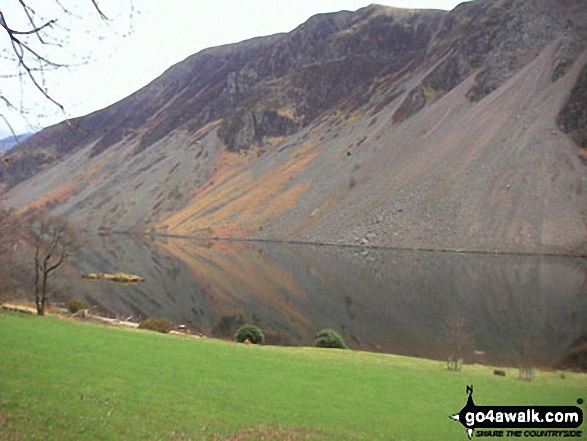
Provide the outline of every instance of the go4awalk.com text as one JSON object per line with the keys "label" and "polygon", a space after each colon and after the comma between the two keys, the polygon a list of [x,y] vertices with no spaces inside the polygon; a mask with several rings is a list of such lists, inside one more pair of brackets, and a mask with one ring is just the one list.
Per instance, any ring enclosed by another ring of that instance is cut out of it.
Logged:
{"label": "go4awalk.com text", "polygon": [[[527,438],[580,438],[584,435],[581,427],[583,420],[583,410],[577,406],[477,406],[473,400],[473,386],[467,386],[468,399],[466,404],[459,413],[450,415],[450,418],[461,423],[465,427],[469,440],[474,436],[480,438],[502,437]],[[577,400],[577,404],[584,404],[581,398]]]}

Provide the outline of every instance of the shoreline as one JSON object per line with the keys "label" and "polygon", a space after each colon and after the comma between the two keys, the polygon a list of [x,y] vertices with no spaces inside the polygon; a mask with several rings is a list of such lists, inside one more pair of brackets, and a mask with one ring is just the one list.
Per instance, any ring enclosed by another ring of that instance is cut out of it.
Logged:
{"label": "shoreline", "polygon": [[465,254],[495,256],[524,256],[547,257],[580,258],[587,258],[587,252],[569,253],[544,252],[542,253],[536,252],[493,250],[474,250],[443,248],[413,247],[400,247],[353,244],[313,241],[278,239],[252,238],[244,238],[225,236],[204,236],[175,234],[156,232],[145,232],[114,230],[109,231],[102,230],[94,232],[100,236],[119,235],[156,238],[189,239],[189,240],[206,241],[257,243],[302,245],[307,245],[320,247],[343,248],[366,250],[407,251],[431,253]]}
{"label": "shoreline", "polygon": [[[64,308],[52,306],[44,315],[56,317],[59,319],[65,319],[98,325],[111,326],[121,329],[139,329],[139,323],[134,322],[122,319],[110,318],[87,312],[87,310],[81,310],[76,313],[70,313]],[[182,332],[175,329],[167,333],[163,333],[151,330],[152,332],[194,339],[209,339],[237,345],[242,344],[231,340],[200,334],[193,334],[188,330]],[[0,304],[0,312],[32,315],[36,315],[36,309],[19,303],[6,303]],[[376,352],[354,349],[347,349],[346,351],[379,355],[387,355],[397,357],[404,357],[416,360],[423,360],[441,363],[447,363],[447,361],[433,358],[383,352]],[[547,373],[560,372],[563,377],[565,372],[577,374],[587,374],[587,372],[577,369],[546,366],[537,366],[532,368],[539,372],[549,372]],[[495,371],[512,370],[519,370],[520,366],[499,365],[479,363],[463,363],[462,366],[494,368],[494,375],[500,375]],[[269,347],[298,348],[302,349],[309,346],[259,345]],[[457,372],[462,372],[462,370],[456,371],[447,368],[446,371]]]}

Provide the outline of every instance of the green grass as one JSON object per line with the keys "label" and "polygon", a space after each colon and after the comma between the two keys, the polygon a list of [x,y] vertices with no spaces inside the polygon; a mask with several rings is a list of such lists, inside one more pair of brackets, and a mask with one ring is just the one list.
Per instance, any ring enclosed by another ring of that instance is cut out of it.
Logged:
{"label": "green grass", "polygon": [[476,404],[517,405],[574,405],[579,397],[586,399],[587,375],[566,373],[564,380],[556,373],[540,373],[534,382],[517,381],[517,370],[507,370],[507,377],[495,377],[490,367],[466,366],[461,374],[447,371],[444,363],[404,357],[339,350],[238,345],[211,339],[192,339],[138,330],[126,330],[61,319],[3,312],[0,316],[0,440],[45,439],[49,440],[172,439],[224,439],[235,434],[234,440],[263,439],[466,440],[464,427],[448,418],[449,414],[458,412],[466,402],[465,386],[474,384]]}

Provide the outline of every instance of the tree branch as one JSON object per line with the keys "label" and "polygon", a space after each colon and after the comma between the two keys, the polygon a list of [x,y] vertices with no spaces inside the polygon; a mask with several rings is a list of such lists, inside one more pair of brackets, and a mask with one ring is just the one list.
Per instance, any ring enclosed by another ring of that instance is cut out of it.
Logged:
{"label": "tree branch", "polygon": [[[24,1],[25,0],[19,0],[19,1],[33,28],[33,29],[37,27],[31,14],[31,11],[34,15],[34,10],[31,9],[33,8],[28,7]],[[40,42],[44,44],[44,42],[39,32],[35,33],[35,34],[38,38]]]}
{"label": "tree branch", "polygon": [[52,266],[46,269],[45,270],[45,271],[47,275],[60,266],[63,262],[67,256],[68,255],[64,252],[62,252],[60,258],[57,263],[56,263]]}
{"label": "tree branch", "polygon": [[91,0],[96,10],[99,14],[102,20],[107,21],[109,20],[107,16],[102,12],[98,4],[97,0]]}
{"label": "tree branch", "polygon": [[56,19],[50,20],[42,26],[36,27],[28,31],[20,31],[10,28],[7,24],[3,14],[0,10],[0,25],[11,35],[29,35],[36,34],[46,28],[51,26],[58,21]]}
{"label": "tree branch", "polygon": [[26,49],[35,56],[41,61],[47,62],[47,60],[39,56],[27,46],[11,35],[12,40],[12,44],[14,51],[17,56],[20,65],[26,72],[29,78],[36,88],[42,93],[45,98],[54,104],[60,109],[64,112],[64,106],[62,105],[49,95],[39,83],[34,75],[32,70],[24,60],[24,49]]}
{"label": "tree branch", "polygon": [[[15,64],[14,73],[3,73],[0,78],[15,78],[21,82],[21,89],[24,83],[30,84],[41,93],[44,98],[58,108],[65,114],[65,107],[50,93],[45,84],[44,77],[45,70],[71,67],[74,63],[63,64],[52,61],[53,56],[48,46],[61,48],[65,47],[69,37],[74,31],[68,27],[68,19],[77,19],[85,21],[87,17],[76,15],[76,6],[63,4],[60,0],[52,0],[57,7],[52,9],[53,16],[45,16],[31,7],[32,0],[16,0],[21,9],[9,10],[5,7],[0,7],[0,34],[4,33],[9,38],[10,44],[4,44],[0,51],[0,59],[4,58]],[[100,0],[83,0],[86,5],[90,2],[100,19],[109,26],[111,20],[101,8]],[[24,25],[20,22],[15,26],[11,26],[10,18],[20,13],[20,19],[24,21]],[[22,102],[19,111],[23,116],[25,106]],[[131,20],[134,9],[132,0],[128,0],[131,6]],[[82,58],[80,63],[84,65],[87,60]],[[1,117],[0,121],[7,121],[7,117]],[[42,3],[49,0],[36,0]],[[21,102],[23,93],[21,90]],[[14,109],[13,105],[8,108]],[[39,44],[44,45],[42,49]]]}

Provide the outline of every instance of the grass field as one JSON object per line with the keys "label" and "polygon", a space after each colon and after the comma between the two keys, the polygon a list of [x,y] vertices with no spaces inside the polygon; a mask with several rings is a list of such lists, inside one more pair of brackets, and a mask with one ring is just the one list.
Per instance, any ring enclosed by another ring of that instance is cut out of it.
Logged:
{"label": "grass field", "polygon": [[556,372],[540,372],[535,382],[518,381],[516,369],[507,370],[506,378],[494,376],[492,367],[466,365],[460,373],[446,371],[445,363],[412,358],[350,351],[239,345],[211,339],[193,339],[138,330],[125,330],[64,319],[0,312],[0,439],[95,440],[126,439],[153,440],[221,439],[236,440],[276,439],[389,440],[466,440],[465,429],[447,416],[459,411],[466,402],[465,385],[473,383],[477,405],[575,405],[578,398],[587,399],[587,375],[566,373],[564,379]]}

